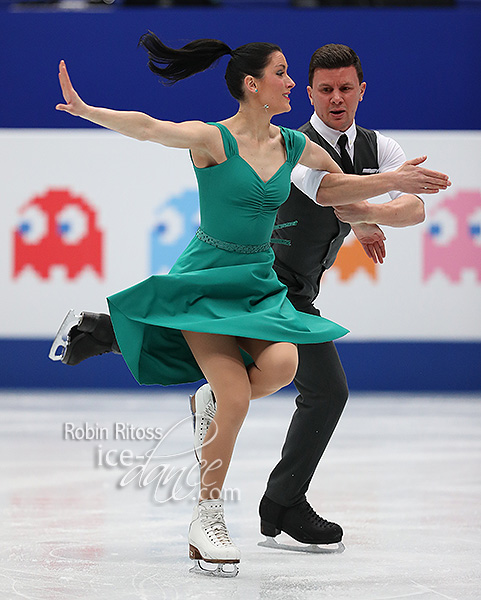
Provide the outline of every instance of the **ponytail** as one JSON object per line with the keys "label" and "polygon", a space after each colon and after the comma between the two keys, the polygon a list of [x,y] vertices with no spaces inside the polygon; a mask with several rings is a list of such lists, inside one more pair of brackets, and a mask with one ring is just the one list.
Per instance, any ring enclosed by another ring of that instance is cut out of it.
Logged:
{"label": "ponytail", "polygon": [[228,45],[221,41],[213,39],[201,39],[193,41],[178,49],[174,49],[167,46],[152,32],[148,32],[140,38],[139,44],[147,50],[149,58],[148,66],[150,70],[171,84],[205,70],[211,66],[224,55],[231,55],[225,74],[227,86],[232,96],[239,101],[244,100],[244,80],[247,75],[257,78],[261,78],[272,54],[277,51],[281,51],[279,46],[269,43],[249,43],[232,51]]}
{"label": "ponytail", "polygon": [[227,44],[215,39],[201,39],[193,41],[178,49],[167,47],[154,33],[150,32],[143,35],[138,43],[147,50],[149,58],[148,66],[152,72],[158,75],[168,83],[173,84],[180,80],[191,76],[207,69],[223,56],[232,54],[231,50]]}

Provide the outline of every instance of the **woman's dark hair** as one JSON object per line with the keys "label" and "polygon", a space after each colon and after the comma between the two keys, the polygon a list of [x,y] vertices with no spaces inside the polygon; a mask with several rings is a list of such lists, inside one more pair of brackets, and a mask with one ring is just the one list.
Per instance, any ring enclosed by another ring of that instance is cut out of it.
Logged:
{"label": "woman's dark hair", "polygon": [[205,70],[211,66],[224,55],[231,55],[225,74],[226,83],[231,95],[238,100],[242,100],[244,93],[243,84],[244,78],[248,75],[258,78],[262,77],[264,71],[273,52],[282,50],[277,45],[268,43],[249,43],[232,51],[228,45],[221,41],[213,39],[201,39],[193,41],[178,49],[167,47],[154,33],[148,32],[141,37],[139,44],[147,50],[149,58],[148,64],[151,71],[163,78],[167,84],[172,84]]}
{"label": "woman's dark hair", "polygon": [[355,51],[346,45],[338,44],[327,44],[315,51],[311,58],[309,66],[309,84],[312,86],[315,69],[334,69],[353,66],[355,67],[360,85],[363,81],[363,72],[359,58]]}

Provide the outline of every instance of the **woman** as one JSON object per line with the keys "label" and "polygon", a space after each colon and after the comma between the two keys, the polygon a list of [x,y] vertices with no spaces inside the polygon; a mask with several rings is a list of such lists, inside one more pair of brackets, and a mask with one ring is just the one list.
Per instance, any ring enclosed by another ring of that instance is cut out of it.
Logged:
{"label": "woman", "polygon": [[273,253],[269,243],[277,209],[287,198],[290,186],[290,172],[296,163],[331,172],[341,171],[327,153],[300,133],[270,124],[273,116],[290,110],[289,94],[295,84],[288,75],[286,59],[277,45],[262,43],[248,44],[233,50],[218,40],[196,40],[177,50],[165,46],[153,33],[142,36],[140,43],[148,50],[150,69],[172,83],[204,70],[224,55],[230,55],[225,77],[229,92],[240,102],[237,114],[219,123],[160,121],[142,113],[117,111],[85,105],[72,86],[63,60],[60,64],[59,78],[65,102],[56,108],[133,138],[157,142],[170,147],[189,148],[199,186],[201,227],[168,275],[155,276],[108,298],[110,316],[85,313],[75,327],[70,321],[62,326],[56,340],[68,331],[65,354],[59,358],[70,365],[107,349],[120,352],[139,383],[169,385],[207,379],[216,401],[215,426],[208,430],[202,450],[200,498],[189,531],[190,557],[220,564],[240,562],[240,552],[230,539],[224,520],[221,493],[237,435],[252,399],[271,394],[292,382],[297,366],[296,343],[315,343],[333,340],[348,332],[342,327],[320,317],[297,312],[286,299],[286,288],[278,281],[272,269]]}

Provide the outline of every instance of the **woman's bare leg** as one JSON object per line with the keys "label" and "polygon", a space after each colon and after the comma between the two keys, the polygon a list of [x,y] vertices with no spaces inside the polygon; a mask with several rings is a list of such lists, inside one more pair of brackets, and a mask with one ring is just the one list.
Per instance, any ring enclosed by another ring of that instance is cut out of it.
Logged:
{"label": "woman's bare leg", "polygon": [[251,386],[251,399],[259,398],[267,396],[279,390],[292,382],[295,376],[297,370],[298,360],[297,348],[294,344],[286,342],[272,342],[247,338],[238,338],[239,346],[244,350],[250,354],[254,361],[248,368],[249,379]]}
{"label": "woman's bare leg", "polygon": [[[293,344],[268,342],[257,340],[221,335],[183,331],[183,334],[198,364],[213,390],[216,400],[216,414],[207,432],[202,448],[201,481],[200,500],[219,498],[229,466],[237,436],[248,410],[250,399],[268,395],[290,383],[294,377],[297,367],[297,349]],[[255,364],[246,369],[240,352],[239,345],[255,359]]]}
{"label": "woman's bare leg", "polygon": [[214,420],[208,430],[202,447],[201,478],[200,500],[219,498],[228,469],[237,436],[248,410],[251,394],[249,378],[235,337],[229,336],[184,331],[183,334],[199,366],[210,384],[215,396],[217,408]]}

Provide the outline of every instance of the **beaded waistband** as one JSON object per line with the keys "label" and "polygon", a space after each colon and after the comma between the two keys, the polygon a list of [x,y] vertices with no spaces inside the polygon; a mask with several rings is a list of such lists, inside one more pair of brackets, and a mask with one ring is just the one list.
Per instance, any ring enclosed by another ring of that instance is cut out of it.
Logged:
{"label": "beaded waistband", "polygon": [[269,242],[259,245],[246,245],[229,242],[217,239],[209,235],[199,227],[195,234],[198,239],[209,244],[210,245],[229,252],[233,252],[245,254],[251,254],[268,251],[271,247]]}

